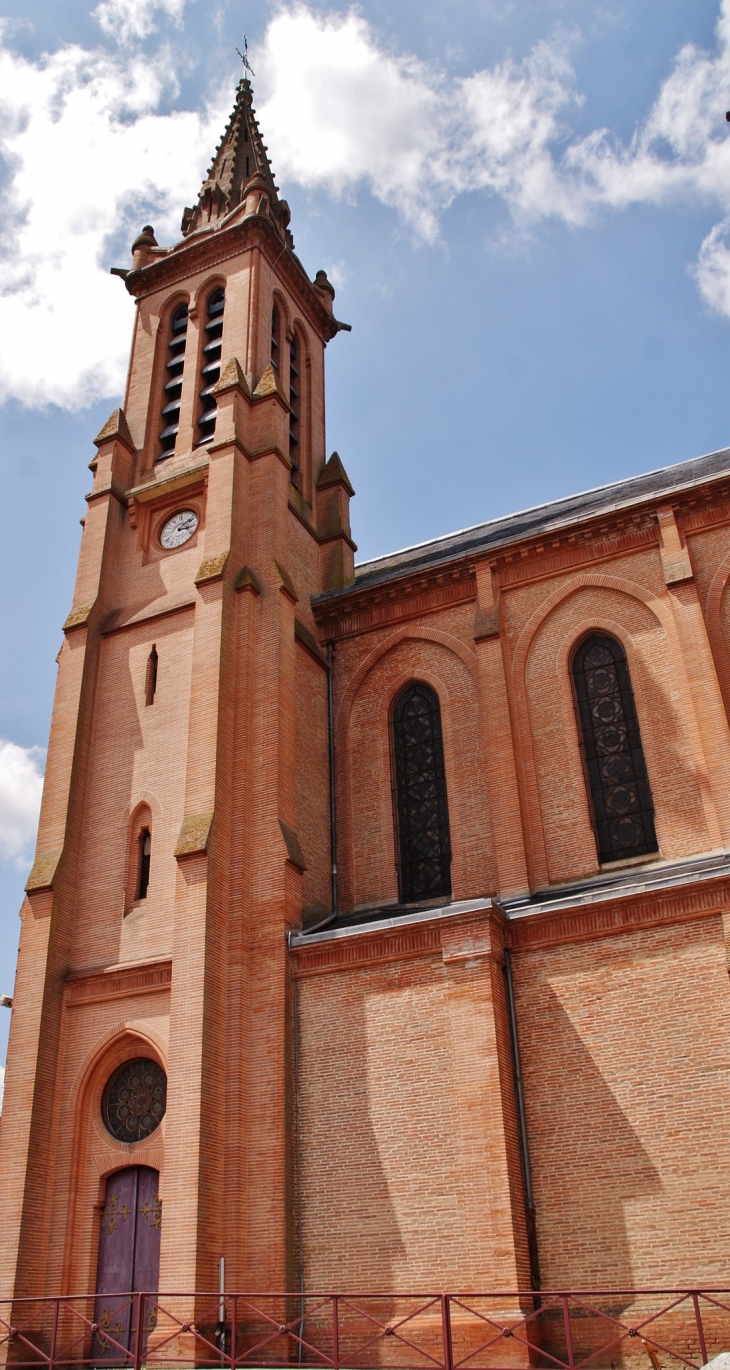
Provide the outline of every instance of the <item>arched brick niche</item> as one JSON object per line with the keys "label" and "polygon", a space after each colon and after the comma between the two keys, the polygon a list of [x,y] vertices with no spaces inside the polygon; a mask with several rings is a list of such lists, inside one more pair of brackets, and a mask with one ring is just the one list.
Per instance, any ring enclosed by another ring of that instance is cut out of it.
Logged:
{"label": "arched brick niche", "polygon": [[475,897],[494,887],[477,693],[468,649],[447,645],[446,634],[430,637],[403,635],[384,644],[365,661],[340,712],[340,729],[346,760],[342,782],[342,891],[344,908],[398,899],[390,727],[393,700],[410,681],[420,680],[435,690],[440,705],[452,848],[451,882],[454,899]]}
{"label": "arched brick niche", "polygon": [[582,876],[596,869],[598,863],[580,748],[570,673],[570,660],[576,644],[591,631],[605,632],[617,638],[626,652],[653,798],[660,855],[673,858],[708,849],[710,844],[701,785],[702,762],[691,726],[692,708],[670,621],[663,623],[647,602],[621,589],[595,584],[576,588],[550,608],[532,635],[524,655],[521,679],[515,681],[521,699],[522,735],[528,805],[540,808],[531,832],[543,832],[544,851],[534,853],[536,868],[543,868],[551,884]]}
{"label": "arched brick niche", "polygon": [[116,1140],[105,1127],[102,1118],[102,1102],[107,1084],[114,1072],[128,1061],[142,1057],[153,1059],[166,1069],[166,1041],[151,1023],[130,1019],[113,1025],[100,1035],[86,1054],[70,1085],[66,1104],[59,1119],[61,1129],[70,1130],[73,1138],[68,1159],[70,1174],[68,1222],[60,1225],[66,1234],[59,1288],[65,1291],[91,1288],[95,1285],[99,1216],[103,1203],[106,1177],[118,1169],[132,1165],[147,1165],[160,1172],[160,1186],[164,1184],[165,1122],[141,1141],[130,1144]]}

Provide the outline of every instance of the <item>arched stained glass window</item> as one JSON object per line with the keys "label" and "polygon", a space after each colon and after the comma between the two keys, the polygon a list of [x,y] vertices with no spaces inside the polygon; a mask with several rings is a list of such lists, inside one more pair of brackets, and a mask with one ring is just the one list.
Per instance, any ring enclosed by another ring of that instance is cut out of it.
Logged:
{"label": "arched stained glass window", "polygon": [[625,654],[620,642],[608,635],[594,634],[582,642],[574,656],[572,670],[588,786],[599,858],[602,863],[657,852],[653,803],[647,775],[639,727]]}
{"label": "arched stained glass window", "polygon": [[439,701],[433,689],[417,681],[405,690],[397,700],[392,720],[400,878],[400,897],[403,902],[413,902],[449,895],[451,891],[450,869],[451,855],[447,798]]}

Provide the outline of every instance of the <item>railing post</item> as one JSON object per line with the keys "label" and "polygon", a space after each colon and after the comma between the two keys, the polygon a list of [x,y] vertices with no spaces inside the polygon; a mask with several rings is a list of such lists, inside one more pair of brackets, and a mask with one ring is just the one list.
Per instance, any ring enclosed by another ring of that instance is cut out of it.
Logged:
{"label": "railing post", "polygon": [[697,1291],[693,1291],[692,1296],[694,1307],[699,1343],[702,1360],[701,1362],[703,1366],[707,1364],[708,1359],[699,1304],[699,1300]]}
{"label": "railing post", "polygon": [[333,1295],[332,1300],[333,1332],[333,1354],[332,1356],[333,1370],[339,1370],[339,1327],[338,1304],[338,1295]]}
{"label": "railing post", "polygon": [[50,1344],[50,1350],[48,1364],[48,1370],[53,1370],[54,1365],[57,1341],[57,1334],[59,1318],[59,1298],[54,1299],[54,1313]]}
{"label": "railing post", "polygon": [[443,1358],[444,1370],[453,1370],[453,1357],[452,1334],[450,1314],[450,1297],[447,1293],[440,1296],[441,1305],[443,1348]]}
{"label": "railing post", "polygon": [[569,1297],[565,1295],[561,1295],[563,1307],[567,1354],[567,1365],[573,1370],[574,1364],[574,1358],[572,1338],[572,1333],[570,1320]]}
{"label": "railing post", "polygon": [[136,1320],[133,1364],[134,1370],[140,1370],[142,1361],[145,1295],[142,1293],[136,1294]]}
{"label": "railing post", "polygon": [[232,1297],[231,1318],[231,1339],[229,1360],[230,1362],[230,1370],[235,1370],[236,1358],[237,1326],[237,1297],[234,1293]]}

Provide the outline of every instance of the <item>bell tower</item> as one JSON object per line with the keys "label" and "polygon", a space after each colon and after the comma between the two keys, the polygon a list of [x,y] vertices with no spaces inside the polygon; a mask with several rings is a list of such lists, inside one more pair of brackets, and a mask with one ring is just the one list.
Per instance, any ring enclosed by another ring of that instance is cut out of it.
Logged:
{"label": "bell tower", "polygon": [[[125,1193],[147,1195],[139,1220],[158,1213],[160,1289],[213,1289],[223,1254],[229,1287],[285,1289],[295,1280],[288,929],[327,914],[330,904],[327,671],[310,605],[311,596],[354,578],[347,504],[352,491],[339,458],[325,453],[324,349],[341,327],[333,315],[334,290],[322,270],[310,281],[294,250],[287,205],[278,193],[245,78],[196,204],[184,211],[181,240],[161,247],[147,226],[134,242],[132,269],[118,272],[137,306],[126,396],[97,437],[73,603],[64,627],[36,858],[27,884],[2,1122],[2,1295],[29,1296],[100,1288],[100,1238],[115,1176],[124,1171]],[[136,1254],[151,1279],[152,1246]]]}

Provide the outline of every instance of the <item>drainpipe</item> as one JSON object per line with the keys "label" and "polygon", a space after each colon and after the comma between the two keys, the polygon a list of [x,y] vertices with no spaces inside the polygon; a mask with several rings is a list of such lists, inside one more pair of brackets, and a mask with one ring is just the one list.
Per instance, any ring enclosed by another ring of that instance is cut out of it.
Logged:
{"label": "drainpipe", "polygon": [[507,998],[509,1029],[516,1097],[525,1207],[531,1282],[533,1290],[539,1291],[541,1286],[534,1197],[529,1154],[525,1108],[512,970],[511,951],[505,947],[504,954],[504,970]]}
{"label": "drainpipe", "polygon": [[336,799],[335,776],[335,746],[333,690],[333,669],[334,643],[330,640],[327,644],[327,688],[328,734],[330,820],[331,886],[331,894],[332,912],[327,917],[315,924],[306,928],[304,932],[308,935],[324,929],[332,924],[338,916],[338,884]]}
{"label": "drainpipe", "polygon": [[334,711],[333,696],[333,671],[334,643],[330,640],[327,644],[328,675],[327,680],[328,715],[329,765],[331,869],[332,920],[336,919],[338,912],[338,878],[337,855],[337,828],[336,805]]}
{"label": "drainpipe", "polygon": [[295,1145],[294,1150],[296,1199],[297,1253],[300,1311],[299,1324],[297,1364],[302,1365],[303,1337],[305,1313],[304,1243],[301,1150],[300,1068],[300,1017],[298,987],[294,958],[291,948],[291,931],[287,938],[292,987],[293,1048],[294,1098],[294,1123]]}

